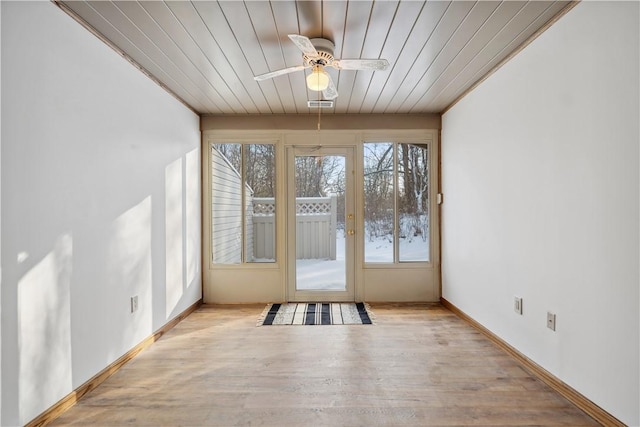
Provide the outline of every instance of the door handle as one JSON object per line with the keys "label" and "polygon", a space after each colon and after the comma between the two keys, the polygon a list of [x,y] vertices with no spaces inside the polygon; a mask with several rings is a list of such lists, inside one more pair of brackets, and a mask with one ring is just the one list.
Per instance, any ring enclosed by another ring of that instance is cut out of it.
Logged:
{"label": "door handle", "polygon": [[351,229],[350,228],[347,232],[348,235],[351,236],[355,235],[355,230]]}

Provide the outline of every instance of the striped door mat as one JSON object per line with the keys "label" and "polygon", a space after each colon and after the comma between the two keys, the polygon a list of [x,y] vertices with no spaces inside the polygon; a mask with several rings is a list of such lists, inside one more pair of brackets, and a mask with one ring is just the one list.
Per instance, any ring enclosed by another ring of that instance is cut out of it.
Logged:
{"label": "striped door mat", "polygon": [[364,324],[372,324],[372,318],[368,305],[364,303],[286,303],[282,304],[270,304],[266,307],[259,320],[258,326],[265,325],[341,325]]}

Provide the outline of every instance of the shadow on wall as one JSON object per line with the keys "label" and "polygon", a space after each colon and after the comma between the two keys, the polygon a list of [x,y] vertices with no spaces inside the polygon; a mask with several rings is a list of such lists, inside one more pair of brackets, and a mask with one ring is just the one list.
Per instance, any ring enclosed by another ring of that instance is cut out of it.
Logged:
{"label": "shadow on wall", "polygon": [[[200,243],[200,147],[199,118],[66,15],[51,2],[0,2],[2,13],[2,154],[1,223],[2,403],[1,426],[27,423],[95,375],[201,297],[199,254]],[[138,310],[131,313],[131,299],[138,296]]]}
{"label": "shadow on wall", "polygon": [[178,305],[187,288],[195,283],[200,271],[200,194],[188,189],[199,188],[200,172],[200,162],[198,151],[194,150],[168,165],[165,171],[165,213],[166,259],[167,263],[166,274],[166,290],[165,313],[166,319],[173,318],[184,309]]}
{"label": "shadow on wall", "polygon": [[[22,199],[11,200],[14,207],[8,215],[16,226],[8,240],[19,245],[5,245],[2,250],[6,276],[3,285],[3,346],[3,378],[12,380],[3,385],[3,407],[17,407],[20,425],[29,422],[158,329],[201,297],[200,274],[200,168],[199,149],[194,149],[168,164],[164,170],[164,185],[130,185],[153,190],[119,214],[113,214],[113,206],[128,202],[137,191],[111,191],[112,197],[105,197],[98,202],[90,195],[85,201],[75,193],[70,201],[58,185],[59,206],[85,204],[89,208],[65,218],[65,209],[51,215],[56,221],[46,222],[47,210],[37,215],[20,215]],[[132,312],[131,299],[136,295],[138,300],[137,310]],[[18,370],[17,378],[6,374],[9,369]],[[61,223],[71,227],[51,237],[55,230],[66,229]],[[92,187],[103,190],[105,185],[94,182]],[[1,425],[13,424],[7,417]],[[29,232],[22,236],[19,231],[29,228]]]}
{"label": "shadow on wall", "polygon": [[[19,402],[21,412],[28,414],[38,413],[43,402],[51,405],[57,401],[56,396],[64,396],[72,387],[71,342],[71,317],[70,298],[73,252],[73,237],[69,234],[63,234],[56,239],[53,249],[25,274],[18,282],[18,330],[19,374],[20,383]],[[17,255],[18,264],[27,261],[29,257],[28,253],[23,252]]]}

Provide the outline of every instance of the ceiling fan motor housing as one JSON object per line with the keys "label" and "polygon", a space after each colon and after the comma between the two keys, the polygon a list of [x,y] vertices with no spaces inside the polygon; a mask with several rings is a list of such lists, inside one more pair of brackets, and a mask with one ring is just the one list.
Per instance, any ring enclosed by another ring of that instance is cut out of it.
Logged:
{"label": "ceiling fan motor housing", "polygon": [[329,40],[322,38],[314,38],[310,40],[313,45],[318,52],[318,56],[311,56],[304,54],[303,57],[304,64],[308,66],[318,65],[322,65],[324,66],[329,65],[333,62],[334,58],[334,50],[335,46],[334,43]]}

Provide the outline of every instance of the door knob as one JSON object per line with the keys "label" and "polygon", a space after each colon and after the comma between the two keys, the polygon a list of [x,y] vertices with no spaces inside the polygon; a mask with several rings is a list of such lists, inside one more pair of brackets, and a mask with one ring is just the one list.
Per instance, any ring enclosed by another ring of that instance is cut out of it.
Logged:
{"label": "door knob", "polygon": [[355,234],[355,230],[351,229],[350,228],[347,232],[347,233],[349,236],[353,236]]}

